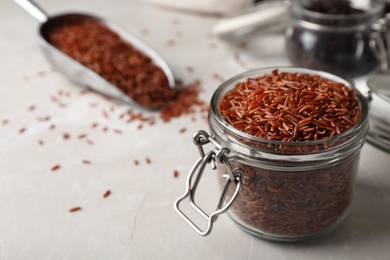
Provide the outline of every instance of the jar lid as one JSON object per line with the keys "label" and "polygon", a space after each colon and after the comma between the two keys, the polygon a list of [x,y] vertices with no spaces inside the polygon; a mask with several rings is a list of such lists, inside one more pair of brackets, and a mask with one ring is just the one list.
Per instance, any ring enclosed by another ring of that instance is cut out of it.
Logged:
{"label": "jar lid", "polygon": [[370,46],[373,52],[373,53],[380,63],[381,72],[375,75],[369,75],[369,80],[364,79],[364,84],[366,84],[369,89],[370,103],[369,113],[370,129],[367,138],[368,142],[377,147],[387,152],[390,152],[390,115],[389,117],[390,106],[390,53],[388,49],[390,42],[390,14],[386,14],[383,18],[379,19],[373,26],[373,32],[371,33]]}
{"label": "jar lid", "polygon": [[380,74],[372,77],[367,81],[367,85],[370,90],[370,101],[369,116],[370,128],[369,132],[367,136],[367,141],[373,145],[387,152],[390,152],[390,118],[389,114],[390,108],[390,74]]}

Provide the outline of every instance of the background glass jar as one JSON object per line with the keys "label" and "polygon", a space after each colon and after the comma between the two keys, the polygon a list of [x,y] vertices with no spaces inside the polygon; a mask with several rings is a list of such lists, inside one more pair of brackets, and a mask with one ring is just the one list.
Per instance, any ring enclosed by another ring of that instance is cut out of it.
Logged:
{"label": "background glass jar", "polygon": [[[210,135],[201,130],[194,136],[194,140],[200,151],[201,157],[194,166],[188,178],[186,193],[176,201],[175,206],[178,213],[201,235],[209,235],[213,223],[219,215],[226,211],[238,226],[250,233],[267,239],[285,241],[296,241],[309,239],[327,233],[340,224],[349,211],[358,167],[360,151],[365,141],[368,129],[368,113],[367,100],[358,92],[358,98],[361,114],[359,121],[351,128],[340,134],[329,138],[314,141],[300,142],[284,142],[259,138],[239,131],[223,119],[218,110],[218,105],[222,97],[239,82],[244,82],[248,78],[255,78],[272,72],[275,68],[256,70],[241,74],[225,82],[217,89],[212,98],[209,119]],[[205,166],[209,163],[216,166],[222,189],[221,201],[216,211],[209,215],[198,208],[195,202],[191,201],[193,207],[209,221],[207,230],[200,230],[180,209],[179,204],[186,198],[193,199]],[[279,68],[279,72],[314,74],[342,83],[349,87],[351,83],[329,73],[299,68]],[[216,148],[208,153],[204,153],[202,146],[210,141]]]}
{"label": "background glass jar", "polygon": [[356,77],[364,75],[372,71],[378,67],[378,61],[374,56],[369,46],[370,35],[372,28],[372,24],[380,18],[384,11],[384,3],[379,0],[356,1],[334,0],[292,0],[290,13],[291,19],[290,25],[286,32],[286,48],[287,56],[294,65],[319,70],[323,70],[344,77]]}

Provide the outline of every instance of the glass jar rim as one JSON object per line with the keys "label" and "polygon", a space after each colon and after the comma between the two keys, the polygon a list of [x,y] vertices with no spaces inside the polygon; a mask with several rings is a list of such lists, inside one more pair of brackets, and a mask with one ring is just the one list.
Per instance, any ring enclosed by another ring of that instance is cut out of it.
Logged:
{"label": "glass jar rim", "polygon": [[380,14],[384,10],[385,6],[384,2],[379,0],[371,0],[371,2],[376,4],[370,8],[365,9],[362,13],[346,15],[342,14],[328,14],[309,10],[303,7],[300,3],[301,0],[291,0],[291,9],[292,13],[304,16],[308,18],[320,19],[329,20],[336,20],[343,21],[359,19],[366,18],[368,19]]}
{"label": "glass jar rim", "polygon": [[[355,88],[353,83],[333,74],[323,71],[291,66],[281,66],[277,67],[268,67],[250,70],[232,77],[220,85],[214,93],[211,99],[210,106],[210,115],[221,125],[230,132],[251,142],[275,145],[296,146],[303,145],[301,146],[310,145],[322,145],[331,142],[338,142],[354,133],[363,129],[368,121],[368,102],[366,97],[356,88]],[[287,141],[271,140],[257,137],[241,131],[229,124],[221,115],[218,110],[218,105],[221,95],[224,94],[227,89],[237,83],[252,77],[260,76],[269,73],[277,69],[280,72],[297,73],[304,74],[317,75],[343,84],[350,88],[353,88],[356,92],[361,114],[358,122],[349,129],[337,135],[330,137],[317,140],[286,142]]]}

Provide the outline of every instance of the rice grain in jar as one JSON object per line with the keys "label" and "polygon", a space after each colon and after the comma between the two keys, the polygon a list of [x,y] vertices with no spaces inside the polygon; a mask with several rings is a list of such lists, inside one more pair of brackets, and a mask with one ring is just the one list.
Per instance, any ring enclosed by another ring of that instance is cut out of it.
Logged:
{"label": "rice grain in jar", "polygon": [[[310,239],[330,232],[340,224],[348,213],[351,203],[356,175],[358,170],[359,156],[368,131],[367,109],[367,101],[349,82],[329,73],[300,68],[286,67],[287,68],[253,70],[239,75],[225,82],[217,89],[212,98],[209,119],[210,134],[200,131],[194,135],[194,142],[198,147],[201,155],[188,176],[186,193],[175,202],[176,211],[201,235],[208,235],[218,215],[226,212],[239,227],[252,234],[266,239],[282,241],[296,241]],[[217,171],[222,190],[222,195],[215,213],[205,213],[194,201],[196,190],[207,164]],[[203,229],[196,225],[180,207],[179,203],[188,198],[194,209],[208,222],[207,227]],[[206,153],[203,149],[203,145],[210,143],[216,148]]]}

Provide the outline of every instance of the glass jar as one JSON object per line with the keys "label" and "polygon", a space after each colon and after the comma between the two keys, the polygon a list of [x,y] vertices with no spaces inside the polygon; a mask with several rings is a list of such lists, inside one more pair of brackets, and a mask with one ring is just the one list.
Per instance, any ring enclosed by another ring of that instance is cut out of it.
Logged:
{"label": "glass jar", "polygon": [[291,20],[290,25],[286,32],[286,50],[288,58],[294,65],[319,70],[323,70],[345,78],[356,77],[364,75],[374,70],[378,67],[379,63],[371,51],[369,44],[372,24],[380,18],[384,10],[384,3],[379,0],[358,1],[322,0],[292,0],[290,11]]}
{"label": "glass jar", "polygon": [[[253,235],[272,240],[285,241],[298,241],[316,237],[329,232],[341,223],[348,213],[351,203],[355,179],[358,169],[360,151],[365,141],[369,126],[367,117],[368,109],[366,98],[356,91],[361,114],[360,118],[354,126],[338,135],[325,139],[302,142],[284,142],[259,138],[240,131],[223,119],[218,110],[218,105],[222,97],[238,83],[270,73],[275,69],[267,68],[247,72],[234,77],[221,85],[212,96],[209,118],[210,135],[203,131],[197,132],[194,136],[194,142],[198,147],[201,155],[191,171],[187,181],[187,191],[175,202],[175,209],[199,234],[204,236],[210,233],[214,222],[219,215],[226,212],[239,227]],[[215,212],[207,215],[194,201],[196,191],[204,170],[209,163],[218,174],[218,178],[222,188],[222,194]],[[188,198],[193,208],[208,221],[207,228],[202,229],[192,221],[188,214],[184,213],[179,204]],[[329,73],[300,68],[287,67],[278,68],[279,72],[295,72],[305,74],[316,74],[334,81],[343,83],[348,87],[353,87],[349,82]],[[202,147],[209,142],[216,148],[206,153]]]}

